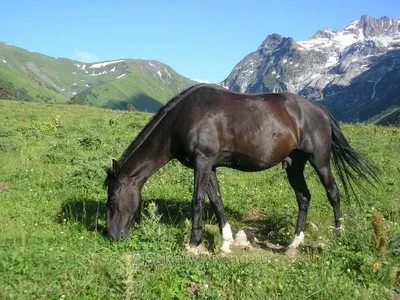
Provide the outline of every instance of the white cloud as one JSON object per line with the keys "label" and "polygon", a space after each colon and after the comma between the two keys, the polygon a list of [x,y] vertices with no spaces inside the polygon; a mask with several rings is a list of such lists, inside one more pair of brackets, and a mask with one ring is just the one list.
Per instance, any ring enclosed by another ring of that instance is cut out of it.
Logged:
{"label": "white cloud", "polygon": [[201,79],[192,79],[195,81],[201,83],[210,83],[210,81]]}
{"label": "white cloud", "polygon": [[98,57],[94,54],[87,51],[81,51],[76,49],[75,51],[75,55],[78,56],[80,61],[88,63],[92,62],[99,61]]}

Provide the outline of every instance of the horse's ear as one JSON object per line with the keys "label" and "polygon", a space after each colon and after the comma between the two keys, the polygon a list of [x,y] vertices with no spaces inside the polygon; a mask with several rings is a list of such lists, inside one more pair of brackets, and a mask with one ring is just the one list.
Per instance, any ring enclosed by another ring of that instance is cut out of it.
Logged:
{"label": "horse's ear", "polygon": [[120,172],[120,166],[118,162],[118,160],[117,162],[114,158],[112,161],[112,169],[115,175],[117,176]]}

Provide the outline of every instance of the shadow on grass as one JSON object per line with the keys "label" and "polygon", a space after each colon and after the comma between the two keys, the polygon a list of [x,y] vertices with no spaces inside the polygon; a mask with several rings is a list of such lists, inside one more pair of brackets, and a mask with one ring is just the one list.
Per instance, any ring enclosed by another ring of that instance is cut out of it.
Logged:
{"label": "shadow on grass", "polygon": [[[57,222],[61,224],[65,222],[73,223],[77,223],[83,226],[89,231],[96,231],[104,233],[105,229],[107,207],[105,202],[100,202],[96,200],[86,198],[81,200],[73,199],[68,199],[64,201],[57,216]],[[146,199],[141,205],[135,216],[134,222],[140,223],[141,211],[146,212],[148,206],[152,201],[158,206],[158,212],[161,216],[161,222],[168,225],[175,225],[179,224],[187,219],[190,220],[192,214],[191,201],[182,201],[174,199]],[[205,203],[204,207],[203,220],[206,222],[210,220],[216,220],[213,212],[209,203]],[[229,217],[229,218],[233,218],[237,221],[241,221],[243,218],[242,214],[236,211],[226,208],[225,210]]]}
{"label": "shadow on grass", "polygon": [[[225,210],[228,220],[236,222],[242,223],[245,230],[258,239],[260,247],[265,250],[278,253],[283,253],[290,241],[292,233],[288,236],[284,236],[281,232],[282,228],[287,228],[291,222],[287,216],[277,215],[270,217],[260,214],[255,217],[246,215],[243,213],[226,207]],[[65,222],[80,224],[89,231],[96,231],[106,237],[106,214],[107,210],[106,203],[91,199],[80,199],[82,200],[68,199],[62,204],[60,211],[57,216],[57,221],[61,224]],[[135,217],[134,222],[140,223],[141,212],[146,213],[148,205],[153,201],[157,206],[158,212],[161,216],[160,221],[164,224],[174,226],[178,225],[187,219],[191,220],[192,210],[190,201],[182,201],[175,199],[146,199],[142,204]],[[217,223],[215,216],[208,201],[206,201],[204,208],[203,219],[205,224],[210,223]],[[321,249],[310,246],[303,247],[305,252],[310,253],[320,253]],[[207,240],[206,232],[204,238]],[[215,241],[208,241],[212,244]]]}
{"label": "shadow on grass", "polygon": [[57,216],[57,222],[61,224],[66,222],[71,223],[76,223],[81,225],[89,231],[96,231],[104,235],[106,234],[106,229],[104,225],[106,216],[106,203],[90,199],[83,199],[79,200],[73,199],[66,199],[63,203]]}
{"label": "shadow on grass", "polygon": [[[243,221],[247,231],[258,239],[258,245],[263,249],[275,253],[284,254],[292,240],[294,232],[289,229],[289,235],[285,235],[281,232],[283,228],[287,228],[289,224],[294,228],[294,224],[290,224],[296,219],[290,218],[290,221],[287,215],[276,215],[274,216],[261,216],[257,218],[248,218]],[[309,255],[321,254],[324,249],[320,246],[308,245],[300,246],[300,251]]]}

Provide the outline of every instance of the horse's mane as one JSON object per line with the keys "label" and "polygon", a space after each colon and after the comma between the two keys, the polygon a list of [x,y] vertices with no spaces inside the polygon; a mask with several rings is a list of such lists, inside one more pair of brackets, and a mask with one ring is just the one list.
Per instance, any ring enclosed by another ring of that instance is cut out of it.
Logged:
{"label": "horse's mane", "polygon": [[179,102],[182,99],[186,96],[191,92],[203,86],[205,86],[208,84],[197,84],[186,89],[168,101],[166,105],[161,108],[153,117],[150,121],[141,131],[133,141],[123,153],[118,161],[120,165],[124,164],[129,158],[147,138],[151,134],[154,129],[163,119]]}

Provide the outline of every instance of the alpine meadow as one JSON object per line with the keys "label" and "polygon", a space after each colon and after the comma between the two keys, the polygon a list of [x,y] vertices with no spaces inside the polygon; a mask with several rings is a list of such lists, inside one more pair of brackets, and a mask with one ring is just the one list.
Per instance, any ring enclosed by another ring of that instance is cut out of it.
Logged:
{"label": "alpine meadow", "polygon": [[400,299],[400,1],[345,0],[304,2],[232,1],[54,1],[43,2],[22,0],[2,2],[2,26],[0,32],[0,299],[180,299],[363,300]]}
{"label": "alpine meadow", "polygon": [[[366,185],[367,193],[356,188],[357,197],[342,198],[344,232],[338,234],[333,228],[333,214],[324,190],[312,167],[307,164],[305,174],[312,197],[305,231],[306,243],[296,257],[286,257],[283,252],[292,239],[298,210],[295,196],[287,180],[285,171],[280,166],[261,172],[247,173],[221,167],[217,171],[227,217],[235,234],[244,229],[252,239],[246,247],[233,246],[231,254],[223,255],[216,253],[221,241],[218,225],[207,199],[203,217],[205,225],[203,243],[209,254],[195,256],[184,250],[190,236],[191,201],[193,190],[193,171],[184,167],[178,161],[170,161],[144,185],[140,222],[133,225],[131,237],[124,242],[113,242],[105,236],[107,194],[104,184],[106,169],[111,166],[111,159],[119,156],[151,118],[152,114],[134,111],[120,111],[74,105],[19,102],[0,100],[0,259],[0,298],[5,299],[99,299],[103,298],[150,299],[198,299],[393,299],[400,294],[400,147],[400,131],[398,127],[387,127],[370,124],[340,124],[350,144],[378,167],[381,184],[374,188]],[[338,186],[343,196],[343,187]]]}

